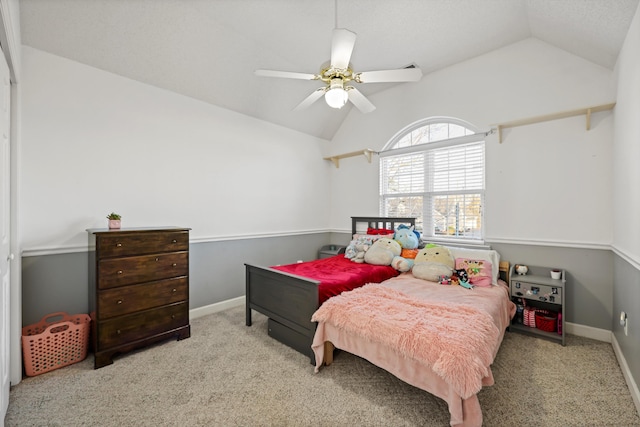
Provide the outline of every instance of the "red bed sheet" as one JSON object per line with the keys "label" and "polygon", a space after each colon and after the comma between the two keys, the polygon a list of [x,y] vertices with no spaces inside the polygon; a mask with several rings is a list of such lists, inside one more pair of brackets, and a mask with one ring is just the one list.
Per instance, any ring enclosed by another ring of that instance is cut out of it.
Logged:
{"label": "red bed sheet", "polygon": [[272,266],[273,269],[319,281],[319,305],[329,298],[369,283],[378,283],[396,276],[400,273],[391,266],[382,266],[363,263],[355,263],[341,255],[337,255],[332,257],[299,263],[277,266]]}

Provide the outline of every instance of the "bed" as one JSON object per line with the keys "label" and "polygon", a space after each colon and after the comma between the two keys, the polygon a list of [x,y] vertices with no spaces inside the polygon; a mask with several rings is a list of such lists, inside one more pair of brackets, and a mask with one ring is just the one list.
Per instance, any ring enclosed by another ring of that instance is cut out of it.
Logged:
{"label": "bed", "polygon": [[[494,384],[491,366],[516,309],[509,296],[508,285],[501,279],[495,285],[466,289],[460,286],[443,285],[415,278],[409,271],[379,284],[369,284],[331,299],[314,313],[313,318],[318,324],[312,345],[316,362],[315,371],[332,362],[335,348],[357,355],[386,370],[407,383],[431,393],[447,402],[452,426],[482,426],[482,413],[477,394],[482,387]],[[508,262],[501,262],[500,275],[508,272]]]}
{"label": "bed", "polygon": [[[333,257],[301,263],[268,267],[246,264],[246,326],[252,326],[252,309],[268,317],[268,334],[275,339],[308,356],[312,364],[315,364],[315,355],[311,347],[317,324],[311,322],[312,315],[326,299],[343,291],[355,288],[371,282],[379,282],[400,274],[390,266],[381,266],[353,263],[340,254]],[[400,224],[415,225],[415,218],[381,217],[352,217],[352,235],[366,233],[368,229],[382,230],[386,229],[395,230]],[[341,270],[344,276],[349,276],[348,284],[333,279],[337,270]],[[357,271],[359,274],[349,274]]]}

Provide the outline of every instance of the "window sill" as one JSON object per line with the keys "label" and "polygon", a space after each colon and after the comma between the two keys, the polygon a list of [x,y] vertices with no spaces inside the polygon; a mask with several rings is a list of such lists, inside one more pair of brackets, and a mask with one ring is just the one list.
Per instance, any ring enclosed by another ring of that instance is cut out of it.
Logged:
{"label": "window sill", "polygon": [[421,236],[421,242],[425,244],[431,243],[446,246],[452,246],[466,248],[471,249],[488,250],[492,248],[482,240],[460,239],[448,239],[439,237],[435,237]]}

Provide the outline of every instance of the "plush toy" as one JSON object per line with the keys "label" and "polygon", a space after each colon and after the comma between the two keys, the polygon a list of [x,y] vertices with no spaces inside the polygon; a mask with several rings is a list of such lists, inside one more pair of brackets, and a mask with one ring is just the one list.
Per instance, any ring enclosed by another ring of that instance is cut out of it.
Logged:
{"label": "plush toy", "polygon": [[473,285],[467,282],[461,281],[459,281],[458,284],[463,287],[467,289],[473,289],[474,287]]}
{"label": "plush toy", "polygon": [[456,259],[456,269],[465,269],[468,276],[468,282],[475,286],[486,287],[492,286],[492,270],[491,263],[483,260],[463,259]]}
{"label": "plush toy", "polygon": [[364,261],[369,264],[378,265],[391,265],[394,257],[399,257],[401,253],[401,248],[399,243],[389,238],[386,237],[376,240],[364,254]]}
{"label": "plush toy", "polygon": [[473,285],[469,283],[469,279],[467,271],[464,269],[455,269],[453,272],[451,285],[452,284],[457,284],[463,287],[468,289],[472,289]]}
{"label": "plush toy", "polygon": [[352,262],[361,263],[365,262],[364,261],[364,257],[366,252],[369,248],[369,245],[361,243],[355,245],[355,254],[351,259]]}
{"label": "plush toy", "polygon": [[395,256],[392,261],[391,266],[395,269],[401,272],[407,272],[411,270],[414,265],[414,261],[412,259],[408,259],[401,256]]}
{"label": "plush toy", "polygon": [[344,254],[345,258],[352,259],[358,255],[362,250],[365,245],[368,249],[379,236],[359,235],[355,234],[353,239],[346,248]]}
{"label": "plush toy", "polygon": [[394,235],[393,239],[399,243],[403,249],[414,249],[418,248],[419,243],[420,233],[414,230],[414,226],[409,227],[405,225],[400,225],[397,229]]}
{"label": "plush toy", "polygon": [[468,274],[466,270],[464,269],[454,269],[452,277],[457,283],[459,281],[468,282]]}
{"label": "plush toy", "polygon": [[451,276],[455,265],[455,261],[449,249],[442,246],[428,245],[420,250],[415,259],[412,271],[414,277],[434,282],[439,282],[441,276]]}

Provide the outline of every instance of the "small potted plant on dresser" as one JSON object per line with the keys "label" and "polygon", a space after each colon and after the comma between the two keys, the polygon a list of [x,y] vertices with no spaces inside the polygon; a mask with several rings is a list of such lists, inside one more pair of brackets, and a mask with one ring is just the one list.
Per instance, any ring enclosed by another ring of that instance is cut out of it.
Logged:
{"label": "small potted plant on dresser", "polygon": [[109,220],[108,224],[108,228],[111,229],[120,229],[121,227],[121,215],[113,212],[105,217]]}

